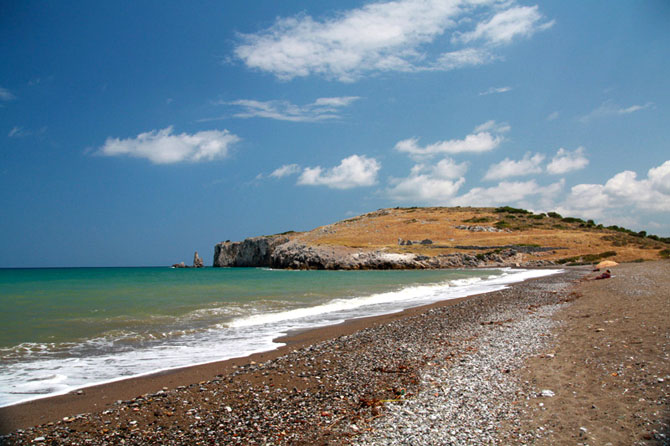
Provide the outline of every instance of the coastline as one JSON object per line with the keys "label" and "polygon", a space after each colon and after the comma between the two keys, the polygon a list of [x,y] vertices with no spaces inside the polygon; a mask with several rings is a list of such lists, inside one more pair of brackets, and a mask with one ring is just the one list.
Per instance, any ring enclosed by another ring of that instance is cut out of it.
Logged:
{"label": "coastline", "polygon": [[[0,408],[0,435],[4,435],[12,431],[59,420],[64,417],[104,410],[114,406],[117,401],[131,399],[143,394],[154,393],[166,387],[171,389],[211,379],[218,375],[226,375],[245,365],[270,361],[296,350],[305,348],[317,343],[349,335],[366,328],[387,323],[422,313],[431,309],[451,306],[482,294],[451,299],[402,310],[394,313],[351,319],[334,325],[296,330],[274,339],[274,342],[283,344],[272,350],[255,353],[250,355],[213,362],[166,370],[91,386],[59,395],[50,396],[6,406]],[[515,286],[526,281],[509,285]]]}
{"label": "coastline", "polygon": [[[345,337],[369,328],[383,326],[392,322],[406,320],[420,316],[432,310],[457,306],[467,301],[497,294],[500,290],[487,293],[446,300],[407,309],[394,313],[348,320],[339,324],[313,328],[290,333],[273,341],[285,344],[274,350],[257,353],[248,356],[163,371],[92,386],[65,394],[42,398],[0,408],[0,436],[13,431],[60,420],[85,413],[93,413],[113,409],[118,405],[116,401],[128,401],[141,395],[152,394],[165,389],[170,390],[233,374],[246,366],[270,362],[286,355],[319,343]],[[564,272],[549,276],[529,279],[507,285],[506,290],[517,289],[532,281],[541,281],[549,277],[565,275]]]}

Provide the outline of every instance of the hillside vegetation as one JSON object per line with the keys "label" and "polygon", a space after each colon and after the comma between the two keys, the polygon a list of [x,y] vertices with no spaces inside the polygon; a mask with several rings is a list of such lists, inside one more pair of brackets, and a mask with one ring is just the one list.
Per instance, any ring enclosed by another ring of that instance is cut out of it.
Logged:
{"label": "hillside vegetation", "polygon": [[525,249],[524,261],[547,260],[562,264],[581,264],[597,262],[605,258],[621,262],[656,260],[670,257],[670,239],[649,235],[645,231],[635,232],[615,226],[604,227],[592,221],[562,216],[556,213],[536,214],[526,210],[507,207],[495,208],[445,207],[413,208],[383,209],[300,233],[286,233],[290,238],[309,245],[355,248],[365,250],[381,250],[393,253],[411,253],[429,256],[454,253],[485,254],[511,246],[542,249]]}

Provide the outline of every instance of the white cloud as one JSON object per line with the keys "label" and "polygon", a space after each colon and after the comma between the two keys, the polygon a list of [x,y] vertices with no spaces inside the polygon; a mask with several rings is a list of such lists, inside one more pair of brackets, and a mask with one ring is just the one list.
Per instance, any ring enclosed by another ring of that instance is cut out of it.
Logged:
{"label": "white cloud", "polygon": [[16,99],[16,96],[8,90],[2,87],[0,87],[0,101],[8,101]]}
{"label": "white cloud", "polygon": [[21,137],[26,136],[29,134],[23,127],[18,126],[14,126],[10,131],[8,134],[8,137],[13,138],[17,138]]}
{"label": "white cloud", "polygon": [[[529,36],[540,30],[548,28],[552,22],[544,23],[537,7],[516,7],[513,1],[486,0],[475,2],[456,0],[397,0],[371,3],[357,9],[352,9],[324,19],[315,19],[305,14],[279,19],[269,28],[258,33],[240,35],[240,42],[235,49],[235,55],[249,67],[268,72],[284,80],[315,74],[342,81],[352,81],[368,72],[448,70],[490,62],[495,58],[485,46],[508,44],[516,37]],[[478,47],[449,48],[434,60],[425,50],[430,45],[447,45],[449,36],[443,37],[446,32],[461,27],[475,27],[472,31],[460,32],[451,40],[453,45],[477,41]],[[485,13],[474,15],[483,9]]]}
{"label": "white cloud", "polygon": [[445,158],[432,167],[420,163],[412,168],[409,176],[405,178],[397,178],[391,180],[392,187],[387,189],[387,195],[394,200],[404,202],[434,204],[447,204],[452,197],[456,194],[465,181],[464,175],[467,170],[467,163],[458,164],[449,158]]}
{"label": "white cloud", "polygon": [[231,105],[240,107],[244,110],[233,115],[234,117],[243,118],[251,118],[258,117],[295,122],[313,122],[336,119],[340,118],[340,109],[344,107],[348,106],[360,98],[356,96],[348,96],[344,97],[333,97],[319,98],[312,103],[300,106],[284,101],[275,100],[271,101],[261,101],[244,99],[228,102],[219,102],[219,104]]}
{"label": "white cloud", "polygon": [[547,166],[547,171],[551,174],[562,174],[581,169],[587,166],[589,162],[585,155],[585,150],[582,146],[571,152],[563,148],[560,148]]}
{"label": "white cloud", "polygon": [[650,169],[648,173],[648,177],[651,183],[652,188],[662,193],[670,195],[670,161],[666,161],[660,166]]}
{"label": "white cloud", "polygon": [[558,111],[555,111],[553,112],[547,116],[547,121],[552,121],[558,118],[560,114]]}
{"label": "white cloud", "polygon": [[478,187],[472,189],[466,193],[451,200],[451,205],[470,206],[495,206],[503,204],[513,204],[532,196],[539,196],[539,198],[546,200],[556,195],[563,187],[563,182],[554,183],[547,186],[539,186],[534,179],[523,182],[501,182],[496,186],[485,188]]}
{"label": "white cloud", "polygon": [[495,94],[498,94],[508,92],[512,90],[512,87],[506,86],[502,87],[492,87],[485,91],[479,93],[480,96]]}
{"label": "white cloud", "polygon": [[287,164],[289,165],[284,165],[278,168],[271,173],[270,176],[276,178],[283,178],[283,177],[300,173],[301,169],[297,164]]}
{"label": "white cloud", "polygon": [[526,153],[522,159],[517,161],[511,160],[507,158],[498,163],[491,165],[488,170],[483,179],[486,180],[498,180],[515,176],[521,176],[543,172],[540,166],[544,159],[544,155],[540,154],[531,155],[530,153]]}
{"label": "white cloud", "polygon": [[489,121],[475,128],[475,133],[467,135],[463,140],[451,140],[439,141],[423,147],[418,144],[418,138],[411,138],[399,141],[394,148],[398,151],[407,153],[411,156],[417,158],[423,158],[443,154],[470,153],[480,153],[492,150],[498,146],[503,140],[502,136],[491,134],[504,132],[509,130],[509,126],[502,124],[498,124],[493,121]]}
{"label": "white cloud", "polygon": [[493,62],[497,58],[486,49],[478,48],[466,48],[460,50],[442,53],[434,64],[425,66],[421,68],[415,67],[414,71],[448,71],[456,69],[487,64]]}
{"label": "white cloud", "polygon": [[586,115],[582,116],[579,121],[586,123],[594,119],[601,118],[605,118],[611,116],[618,116],[627,115],[642,110],[650,108],[654,105],[651,101],[643,105],[634,105],[627,107],[622,107],[611,101],[606,101],[597,108]]}
{"label": "white cloud", "polygon": [[561,204],[559,208],[572,215],[583,216],[591,215],[590,219],[603,216],[613,216],[619,210],[629,213],[642,211],[661,212],[670,212],[670,161],[666,161],[662,165],[652,168],[648,171],[647,178],[638,180],[635,171],[624,171],[616,174],[604,184],[581,184],[573,186],[570,193]]}
{"label": "white cloud", "polygon": [[172,126],[159,130],[154,130],[140,134],[134,138],[123,139],[115,138],[108,138],[105,143],[97,152],[102,155],[109,156],[127,155],[134,157],[145,158],[155,164],[166,164],[186,161],[190,162],[209,161],[226,157],[232,145],[240,141],[239,137],[226,130],[221,131],[215,130],[203,131],[192,134],[183,133],[179,134],[172,134]]}
{"label": "white cloud", "polygon": [[506,123],[498,123],[494,120],[490,120],[482,124],[481,124],[474,129],[475,133],[484,132],[505,133],[510,131],[511,127]]}
{"label": "white cloud", "polygon": [[519,36],[528,37],[539,31],[547,29],[554,25],[554,21],[546,22],[542,23],[543,17],[538,10],[538,6],[530,7],[512,7],[496,14],[488,21],[478,23],[474,30],[469,32],[456,34],[452,40],[459,42],[469,43],[478,40],[482,40],[491,45],[497,45],[508,44],[515,38]]}
{"label": "white cloud", "polygon": [[348,189],[363,186],[370,186],[376,184],[377,180],[377,174],[382,165],[376,160],[365,156],[353,155],[342,160],[339,165],[329,169],[325,169],[320,166],[314,167],[308,167],[303,170],[298,180],[297,184],[314,186],[321,185],[336,189]]}

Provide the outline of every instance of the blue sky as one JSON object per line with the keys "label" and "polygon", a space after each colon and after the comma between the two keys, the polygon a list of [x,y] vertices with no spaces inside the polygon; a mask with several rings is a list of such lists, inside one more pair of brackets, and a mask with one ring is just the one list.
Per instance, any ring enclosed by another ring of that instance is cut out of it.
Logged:
{"label": "blue sky", "polygon": [[263,0],[251,2],[32,2],[4,2],[0,8],[0,197],[0,267],[161,265],[190,260],[195,249],[210,263],[216,241],[315,227],[383,207],[430,205],[514,206],[562,213],[670,237],[670,5],[664,1],[572,1],[560,2],[424,0],[312,2]]}

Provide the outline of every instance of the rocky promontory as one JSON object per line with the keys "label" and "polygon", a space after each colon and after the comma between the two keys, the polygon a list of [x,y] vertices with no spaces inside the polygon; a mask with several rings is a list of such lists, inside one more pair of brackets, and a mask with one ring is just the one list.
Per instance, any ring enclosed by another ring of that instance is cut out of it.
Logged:
{"label": "rocky promontory", "polygon": [[546,266],[552,263],[543,261],[526,262],[520,255],[520,251],[510,247],[501,250],[473,255],[466,253],[455,253],[430,256],[411,253],[396,253],[385,250],[360,250],[337,246],[328,246],[308,245],[296,240],[291,240],[283,236],[266,236],[246,239],[240,242],[223,242],[215,245],[214,267],[266,267],[282,269],[360,270],[367,269],[429,269],[498,266]]}
{"label": "rocky promontory", "polygon": [[479,267],[538,267],[554,265],[596,263],[604,258],[622,262],[660,259],[670,256],[670,240],[641,232],[637,233],[616,226],[604,227],[590,220],[562,216],[554,212],[536,214],[526,210],[507,207],[495,208],[413,208],[382,209],[304,232],[290,232],[274,235],[248,238],[237,242],[226,241],[216,245],[213,266],[218,267],[265,267],[287,269],[325,269],[329,270],[466,268]]}

